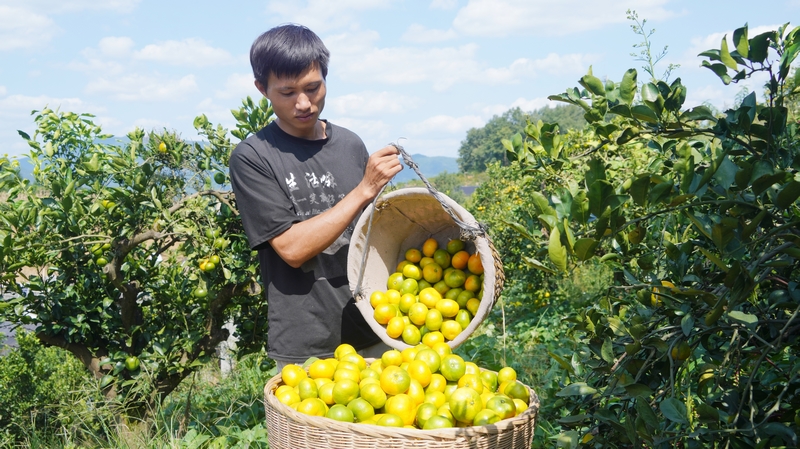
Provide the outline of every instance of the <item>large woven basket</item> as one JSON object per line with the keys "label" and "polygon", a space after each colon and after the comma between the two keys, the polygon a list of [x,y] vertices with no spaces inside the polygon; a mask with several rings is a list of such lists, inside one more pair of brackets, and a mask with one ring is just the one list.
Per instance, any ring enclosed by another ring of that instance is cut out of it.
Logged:
{"label": "large woven basket", "polygon": [[529,408],[518,416],[500,421],[493,425],[431,430],[385,427],[373,425],[345,423],[322,417],[309,416],[298,412],[280,402],[275,395],[275,390],[283,383],[280,374],[267,381],[265,388],[265,407],[269,445],[271,449],[338,449],[349,448],[358,449],[389,448],[393,449],[420,448],[474,449],[478,448],[507,449],[528,449],[531,445],[535,428],[535,423],[539,408],[539,398],[529,386],[530,395]]}
{"label": "large woven basket", "polygon": [[441,243],[460,238],[465,241],[467,251],[479,254],[484,270],[483,292],[479,309],[467,328],[448,344],[453,348],[464,342],[489,314],[503,288],[504,276],[500,258],[489,237],[469,212],[449,197],[439,192],[435,194],[424,188],[404,188],[382,195],[374,204],[367,207],[358,220],[350,243],[348,261],[348,278],[359,310],[373,330],[387,345],[399,350],[409,347],[404,341],[388,336],[384,327],[375,321],[369,295],[376,290],[386,291],[386,282],[404,256],[406,249],[421,247],[425,240],[432,237]]}

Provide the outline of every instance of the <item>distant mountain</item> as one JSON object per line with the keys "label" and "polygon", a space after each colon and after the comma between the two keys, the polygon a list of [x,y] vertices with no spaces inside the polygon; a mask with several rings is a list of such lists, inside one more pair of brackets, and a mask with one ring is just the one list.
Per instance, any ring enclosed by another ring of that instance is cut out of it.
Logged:
{"label": "distant mountain", "polygon": [[[419,154],[415,154],[410,157],[417,165],[423,175],[427,178],[434,177],[445,172],[450,173],[458,173],[459,169],[456,158],[452,157],[438,156],[427,156]],[[403,164],[403,170],[393,178],[393,183],[399,183],[419,179],[418,175],[409,167]]]}
{"label": "distant mountain", "polygon": [[[435,156],[432,157],[419,154],[415,154],[410,156],[418,166],[423,175],[427,178],[431,178],[443,173],[458,173],[458,168],[457,159],[453,157]],[[403,163],[403,169],[393,180],[394,183],[399,183],[419,179],[416,173]],[[19,157],[21,174],[27,179],[32,179],[32,171],[33,167],[27,157]],[[104,142],[107,143],[119,143],[117,142]]]}

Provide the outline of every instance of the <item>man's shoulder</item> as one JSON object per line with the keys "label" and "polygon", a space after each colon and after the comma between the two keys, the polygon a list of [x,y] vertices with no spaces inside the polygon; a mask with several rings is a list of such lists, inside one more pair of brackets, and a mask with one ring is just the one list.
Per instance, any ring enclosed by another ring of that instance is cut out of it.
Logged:
{"label": "man's shoulder", "polygon": [[354,132],[349,129],[329,121],[326,121],[329,130],[330,130],[337,140],[339,139],[350,142],[355,141],[363,144],[362,139]]}

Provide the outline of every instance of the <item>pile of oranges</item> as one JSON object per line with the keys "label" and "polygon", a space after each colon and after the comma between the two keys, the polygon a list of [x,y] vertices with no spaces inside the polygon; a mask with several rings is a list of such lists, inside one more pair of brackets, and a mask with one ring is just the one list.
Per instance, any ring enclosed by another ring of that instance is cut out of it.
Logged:
{"label": "pile of oranges", "polygon": [[388,336],[394,339],[400,339],[407,344],[413,346],[421,342],[430,345],[437,342],[454,340],[469,324],[479,309],[483,283],[484,270],[478,252],[471,254],[465,250],[465,242],[457,239],[451,240],[441,249],[436,239],[428,238],[420,248],[410,248],[404,253],[405,259],[398,264],[395,272],[388,277],[386,291],[377,290],[372,292],[369,299],[374,311],[373,316],[376,321],[385,327]]}
{"label": "pile of oranges", "polygon": [[428,430],[433,429],[487,425],[516,416],[527,409],[530,398],[528,388],[516,380],[516,373],[512,367],[505,367],[496,372],[480,369],[474,362],[466,362],[445,343],[436,343],[433,348],[422,344],[399,351],[395,349],[384,352],[382,357],[369,364],[352,346],[344,344],[337,347],[333,358],[309,360],[307,370],[297,365],[286,365],[281,372],[283,384],[273,392],[279,401],[304,414],[327,417],[338,421],[392,427],[402,427]]}

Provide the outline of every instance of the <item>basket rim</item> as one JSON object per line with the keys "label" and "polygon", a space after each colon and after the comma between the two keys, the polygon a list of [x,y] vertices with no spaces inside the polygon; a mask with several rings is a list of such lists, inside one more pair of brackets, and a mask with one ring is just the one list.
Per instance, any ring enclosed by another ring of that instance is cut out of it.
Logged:
{"label": "basket rim", "polygon": [[494,424],[482,426],[459,427],[429,430],[379,426],[375,425],[343,422],[324,417],[320,417],[303,414],[280,402],[273,393],[282,381],[282,377],[279,373],[267,382],[264,388],[265,404],[295,422],[319,428],[358,434],[367,437],[400,438],[422,440],[454,440],[500,434],[528,424],[537,418],[540,405],[538,394],[529,386],[521,382],[528,390],[530,394],[529,406],[522,414],[499,421]]}

